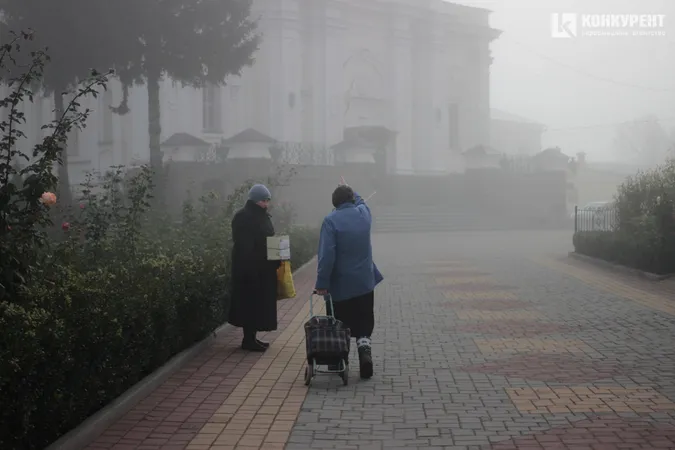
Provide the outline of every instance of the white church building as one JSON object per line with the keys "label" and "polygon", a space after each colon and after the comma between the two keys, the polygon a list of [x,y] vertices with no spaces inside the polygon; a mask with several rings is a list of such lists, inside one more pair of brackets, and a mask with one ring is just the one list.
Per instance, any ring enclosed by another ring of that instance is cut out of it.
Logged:
{"label": "white church building", "polygon": [[[489,45],[500,33],[489,27],[489,10],[458,5],[441,0],[254,0],[254,15],[258,18],[262,40],[253,66],[244,69],[240,76],[229,78],[225,86],[210,86],[203,89],[184,88],[166,79],[161,86],[161,110],[162,142],[178,133],[186,133],[209,143],[217,144],[245,130],[252,129],[279,142],[309,145],[313,148],[331,148],[345,140],[345,131],[353,127],[383,127],[392,132],[392,142],[387,150],[387,171],[401,174],[440,174],[464,171],[463,151],[474,146],[488,143],[490,134],[489,83],[491,59]],[[121,117],[112,113],[108,106],[119,104],[122,94],[118,81],[113,81],[108,92],[87,105],[95,110],[85,130],[73,136],[68,150],[71,184],[78,184],[89,170],[104,171],[112,165],[134,165],[149,161],[147,90],[143,85],[130,89],[129,101],[130,113]],[[50,120],[52,103],[48,97],[26,106],[29,123],[35,123],[34,137],[40,132],[38,124]]]}

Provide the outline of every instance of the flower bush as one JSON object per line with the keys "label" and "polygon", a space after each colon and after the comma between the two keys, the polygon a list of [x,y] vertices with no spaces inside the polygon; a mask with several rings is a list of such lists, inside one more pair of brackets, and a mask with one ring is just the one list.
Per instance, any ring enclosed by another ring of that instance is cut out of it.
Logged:
{"label": "flower bush", "polygon": [[44,192],[41,197],[39,201],[43,204],[47,206],[51,206],[55,204],[56,204],[56,196],[54,193],[48,192]]}
{"label": "flower bush", "polygon": [[[87,115],[77,112],[77,100],[69,106],[70,112],[49,126],[54,132],[34,149],[32,162],[21,170],[9,163],[21,158],[14,144],[24,136],[10,125],[23,120],[16,106],[32,94],[24,84],[10,81],[15,96],[0,102],[0,107],[10,109],[9,119],[0,124],[4,136],[0,146],[0,330],[0,449],[42,449],[111,401],[179,352],[212,333],[214,329],[226,321],[229,304],[230,221],[235,210],[243,204],[247,186],[243,186],[226,199],[210,194],[185,204],[180,217],[170,217],[154,207],[152,175],[146,166],[130,177],[123,167],[116,167],[102,177],[92,173],[82,187],[82,197],[74,205],[61,205],[53,192],[57,182],[52,170],[71,127],[84,127]],[[294,267],[298,267],[316,253],[318,231],[311,229],[300,229],[288,224],[283,231],[292,235]],[[91,87],[105,84],[105,79],[96,74],[78,89],[78,96],[94,95]],[[4,46],[6,52],[16,48]]]}

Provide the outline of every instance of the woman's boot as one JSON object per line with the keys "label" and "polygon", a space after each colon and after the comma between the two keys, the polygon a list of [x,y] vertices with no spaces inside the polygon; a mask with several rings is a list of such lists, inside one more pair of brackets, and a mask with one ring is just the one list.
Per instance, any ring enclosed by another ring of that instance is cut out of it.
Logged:
{"label": "woman's boot", "polygon": [[241,348],[244,350],[256,352],[263,352],[269,347],[264,345],[264,343],[258,341],[256,336],[258,332],[245,329]]}
{"label": "woman's boot", "polygon": [[373,366],[371,348],[371,343],[370,338],[366,337],[362,337],[357,340],[357,346],[359,358],[359,363],[360,375],[362,379],[370,379],[373,375]]}

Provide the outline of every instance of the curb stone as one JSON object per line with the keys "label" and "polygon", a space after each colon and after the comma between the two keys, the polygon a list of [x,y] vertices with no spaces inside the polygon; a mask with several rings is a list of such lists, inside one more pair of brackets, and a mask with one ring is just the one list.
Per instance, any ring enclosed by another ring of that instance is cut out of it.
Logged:
{"label": "curb stone", "polygon": [[660,275],[613,263],[608,261],[574,252],[569,252],[568,255],[571,258],[593,264],[600,267],[617,272],[630,275],[637,276],[653,281],[661,281],[675,277],[675,274],[666,274]]}
{"label": "curb stone", "polygon": [[[45,450],[79,450],[83,449],[97,438],[104,431],[120,419],[138,403],[154,391],[182,366],[212,345],[218,335],[226,332],[235,327],[226,322],[204,339],[176,355],[152,373],[144,378],[79,425],[48,446]],[[306,269],[316,259],[316,255],[294,271],[294,274]]]}

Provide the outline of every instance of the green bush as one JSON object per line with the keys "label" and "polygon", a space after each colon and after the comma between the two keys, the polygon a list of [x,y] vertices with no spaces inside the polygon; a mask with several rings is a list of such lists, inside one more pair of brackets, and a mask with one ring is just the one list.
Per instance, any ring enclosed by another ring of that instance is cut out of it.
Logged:
{"label": "green bush", "polygon": [[[83,186],[82,198],[74,205],[49,205],[39,201],[42,193],[56,187],[52,170],[70,128],[84,126],[86,115],[74,114],[52,124],[55,133],[34,149],[35,160],[23,170],[0,162],[0,382],[0,449],[40,450],[77,425],[181,351],[205,337],[226,320],[229,302],[230,221],[235,210],[243,204],[246,185],[224,200],[213,194],[185,204],[180,218],[171,217],[150,207],[153,193],[152,175],[146,167],[130,178],[121,167],[112,169],[95,187],[93,175]],[[10,118],[0,124],[5,136],[0,143],[0,161],[17,158],[15,142],[23,136],[10,125],[23,117],[16,106],[32,94],[22,86],[19,94],[0,103],[0,107],[10,107]],[[294,268],[316,255],[318,230],[295,228],[288,222],[284,231],[292,235]],[[84,97],[92,92],[85,87],[78,92]]]}
{"label": "green bush", "polygon": [[583,231],[575,233],[573,239],[574,248],[577,253],[648,272],[658,274],[664,274],[675,273],[675,254],[673,246],[662,241],[661,237],[655,232],[655,225],[644,225],[641,235],[633,232],[617,231]]}
{"label": "green bush", "polygon": [[291,265],[294,271],[310,260],[317,254],[319,238],[319,228],[305,227],[292,227],[289,232],[290,240],[292,248],[291,253]]}
{"label": "green bush", "polygon": [[613,231],[582,231],[575,233],[573,240],[575,252],[651,273],[662,274],[675,273],[675,160],[668,160],[662,165],[651,170],[639,172],[634,176],[629,178],[619,186],[613,206],[616,210],[616,221]]}
{"label": "green bush", "polygon": [[627,178],[619,187],[615,199],[618,215],[618,227],[626,231],[634,231],[639,232],[644,217],[656,216],[658,220],[657,225],[664,229],[658,232],[668,233],[673,231],[666,228],[673,226],[673,207],[675,199],[675,160],[671,159],[651,170],[638,172],[635,176]]}
{"label": "green bush", "polygon": [[[196,204],[187,203],[180,221],[155,216],[149,208],[150,174],[146,169],[123,188],[119,170],[106,178],[101,193],[95,195],[85,188],[84,201],[60,239],[51,242],[40,266],[29,284],[22,286],[15,302],[0,302],[0,401],[3,406],[0,416],[0,448],[40,449],[81,422],[179,352],[205,337],[225,321],[229,302],[227,290],[229,279],[230,221],[239,197],[225,202],[212,195],[203,198]],[[316,254],[319,230],[291,227],[288,231],[293,243],[293,267],[297,268]]]}

